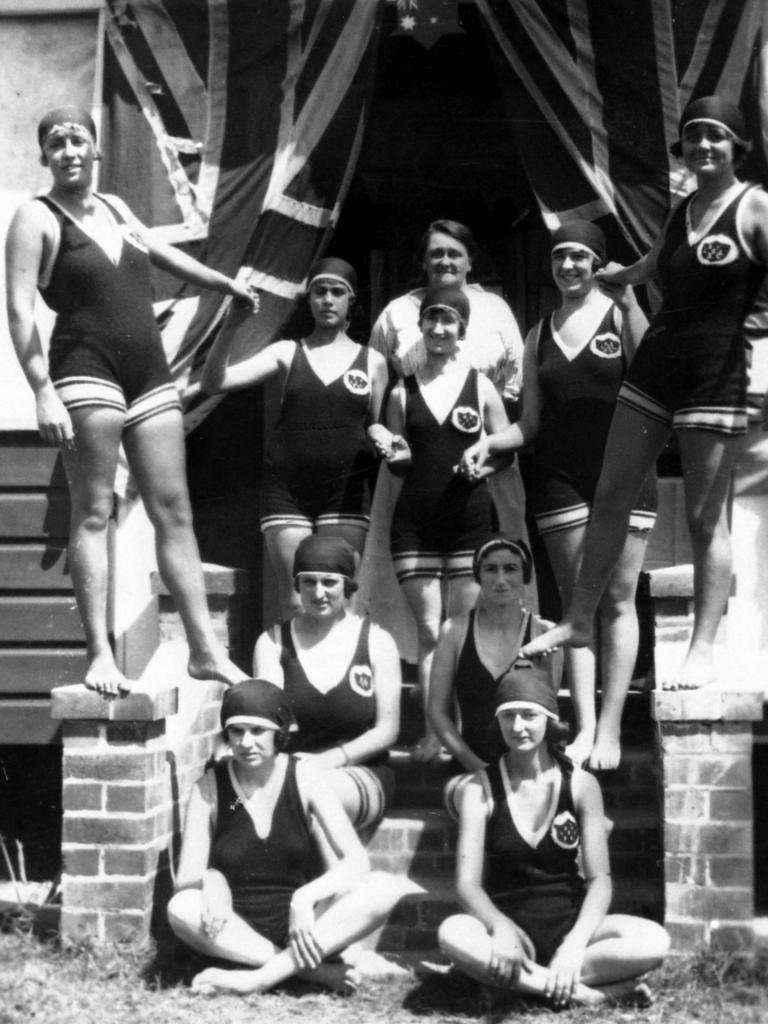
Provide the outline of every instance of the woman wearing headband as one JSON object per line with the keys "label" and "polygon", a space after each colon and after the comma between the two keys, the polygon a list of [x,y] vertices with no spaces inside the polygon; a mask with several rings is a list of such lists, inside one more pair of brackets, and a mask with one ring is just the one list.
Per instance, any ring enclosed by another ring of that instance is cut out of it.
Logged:
{"label": "woman wearing headband", "polygon": [[[508,422],[502,401],[490,381],[476,370],[470,369],[458,358],[458,344],[465,334],[470,312],[469,302],[461,289],[452,284],[429,287],[421,303],[420,320],[427,361],[415,374],[398,383],[390,395],[386,413],[387,428],[376,424],[369,432],[391,468],[407,474],[393,514],[390,545],[395,573],[402,587],[418,628],[418,661],[419,683],[426,713],[430,670],[444,609],[449,617],[468,612],[479,590],[473,576],[473,551],[492,529],[492,502],[484,478],[492,473],[490,466],[471,479],[460,471],[459,464],[464,448],[483,433],[502,429]],[[437,756],[441,745],[427,721],[425,735],[414,752],[415,759],[429,761]]]}
{"label": "woman wearing headband", "polygon": [[287,619],[298,607],[292,572],[294,554],[300,541],[314,531],[344,536],[358,551],[362,551],[368,524],[368,481],[373,460],[366,437],[367,424],[377,421],[387,380],[386,364],[380,354],[355,343],[346,333],[358,285],[354,269],[342,259],[326,258],[312,265],[307,280],[307,298],[315,328],[301,341],[281,340],[238,363],[229,364],[225,341],[214,343],[204,368],[202,387],[210,392],[239,390],[279,376],[283,384],[279,418],[269,440],[265,457],[261,527],[278,587],[281,617]]}
{"label": "woman wearing headband", "polygon": [[[486,452],[534,444],[533,473],[530,500],[559,590],[563,608],[569,605],[580,562],[618,392],[647,324],[630,287],[617,288],[612,300],[599,290],[595,273],[605,262],[605,238],[600,228],[590,222],[574,221],[562,225],[552,236],[551,273],[561,296],[560,308],[530,331],[525,349],[523,415],[501,437],[487,439],[465,454],[465,460],[483,459]],[[578,731],[567,752],[578,765],[587,760],[593,769],[615,769],[619,763],[621,717],[637,655],[639,631],[634,596],[649,534],[655,520],[656,498],[655,479],[650,471],[633,506],[625,544],[597,609],[589,646],[566,650],[565,665]],[[596,717],[595,690],[598,659],[602,685],[600,716]]]}
{"label": "woman wearing headband", "polygon": [[537,675],[520,670],[504,677],[497,688],[495,716],[506,751],[499,759],[477,773],[465,789],[461,804],[457,861],[457,894],[465,912],[443,921],[438,935],[441,948],[459,969],[487,985],[547,997],[558,1007],[569,1003],[595,1005],[628,999],[648,1003],[651,994],[641,977],[661,964],[670,942],[662,926],[634,916],[609,913],[611,882],[602,798],[595,777],[575,766],[560,751],[563,734],[554,693]]}
{"label": "woman wearing headband", "polygon": [[[520,647],[550,625],[529,612],[524,605],[526,584],[530,578],[532,563],[530,551],[524,541],[511,539],[500,533],[486,538],[475,551],[473,562],[474,577],[480,588],[477,605],[467,614],[447,619],[441,628],[430,676],[428,718],[438,738],[464,773],[448,779],[443,800],[452,817],[457,818],[461,791],[474,772],[498,759],[505,749],[494,721],[497,681],[519,662]],[[544,673],[553,692],[558,688],[555,665],[551,658],[539,666],[524,665],[525,672]]]}
{"label": "woman wearing headband", "polygon": [[743,326],[766,274],[768,259],[768,197],[758,188],[739,182],[735,172],[749,148],[739,108],[719,96],[692,100],[680,120],[680,138],[672,148],[696,179],[697,189],[676,208],[649,254],[629,268],[609,267],[598,275],[601,287],[611,290],[659,278],[664,302],[641,343],[622,389],[611,427],[592,520],[585,541],[583,562],[564,621],[530,646],[533,654],[559,644],[579,646],[588,642],[593,614],[625,543],[629,516],[641,484],[673,429],[677,434],[682,466],[686,511],[692,545],[694,576],[694,625],[689,648],[681,666],[662,684],[669,689],[694,689],[714,681],[714,640],[731,588],[731,549],[726,503],[732,472],[747,425],[747,347]]}
{"label": "woman wearing headband", "polygon": [[[194,786],[188,807],[174,896],[168,907],[169,922],[179,939],[199,953],[241,965],[243,969],[208,968],[196,976],[191,986],[198,991],[226,990],[241,993],[262,992],[296,974],[340,992],[354,991],[355,975],[346,965],[327,963],[325,958],[365,935],[382,923],[399,895],[395,879],[381,873],[370,874],[367,856],[334,794],[308,766],[285,753],[292,726],[292,710],[283,690],[264,680],[250,679],[237,684],[224,694],[220,720],[232,756],[218,761]],[[314,847],[313,830],[320,830],[337,857],[333,868],[323,872]]]}
{"label": "woman wearing headband", "polygon": [[[208,615],[200,560],[192,528],[185,472],[185,455],[180,402],[168,368],[152,307],[151,264],[200,287],[230,294],[256,311],[258,297],[253,289],[224,276],[152,236],[118,197],[96,193],[93,186],[94,161],[98,160],[95,125],[88,112],[73,106],[48,111],[37,128],[42,162],[52,173],[51,191],[23,204],[13,217],[6,244],[8,317],[15,352],[34,394],[39,432],[46,442],[61,446],[70,491],[71,511],[68,564],[86,637],[88,662],[84,685],[111,697],[130,688],[113,659],[107,620],[108,569],[107,540],[118,454],[121,442],[155,531],[158,567],[183,619],[190,650],[189,675],[231,682],[242,676],[216,642]],[[33,315],[37,290],[57,315],[47,359]]]}
{"label": "woman wearing headband", "polygon": [[341,537],[315,534],[304,539],[297,548],[293,566],[294,584],[302,606],[293,618],[264,632],[255,643],[254,672],[284,689],[292,704],[298,728],[290,740],[289,751],[325,772],[326,780],[340,800],[358,832],[376,825],[387,809],[394,787],[393,772],[387,765],[388,749],[395,743],[399,729],[401,674],[398,652],[390,634],[349,610],[348,600],[356,588],[354,580],[357,556],[353,548]]}

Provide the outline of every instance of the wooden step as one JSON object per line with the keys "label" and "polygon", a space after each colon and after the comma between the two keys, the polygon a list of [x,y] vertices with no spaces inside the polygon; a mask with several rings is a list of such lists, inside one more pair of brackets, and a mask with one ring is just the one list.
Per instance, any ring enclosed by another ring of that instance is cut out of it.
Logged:
{"label": "wooden step", "polygon": [[[55,686],[82,683],[86,669],[85,650],[84,645],[80,648],[37,648],[0,648],[0,694],[48,695]],[[2,706],[5,715],[6,702],[4,698]]]}
{"label": "wooden step", "polygon": [[4,432],[4,443],[0,451],[0,479],[3,487],[46,487],[66,488],[67,483],[59,448],[44,445],[37,434],[32,432]]}
{"label": "wooden step", "polygon": [[14,544],[0,543],[0,585],[3,590],[46,591],[52,590],[72,591],[71,579],[67,570],[66,544],[62,541],[49,543]]}
{"label": "wooden step", "polygon": [[51,719],[50,713],[51,707],[50,699],[3,698],[0,716],[0,746],[9,745],[46,745],[50,743],[61,744],[61,722]]}
{"label": "wooden step", "polygon": [[0,644],[27,642],[55,643],[83,641],[83,631],[74,596],[68,595],[20,596],[0,596]]}

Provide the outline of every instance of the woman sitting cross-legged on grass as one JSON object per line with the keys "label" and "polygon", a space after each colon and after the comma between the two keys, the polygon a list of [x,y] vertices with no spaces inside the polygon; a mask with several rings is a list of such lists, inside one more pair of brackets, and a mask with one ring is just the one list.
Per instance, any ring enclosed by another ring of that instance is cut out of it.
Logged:
{"label": "woman sitting cross-legged on grass", "polygon": [[609,914],[611,883],[602,800],[599,786],[591,775],[572,764],[557,745],[562,738],[556,699],[549,688],[532,675],[528,682],[520,672],[503,677],[497,692],[496,717],[507,751],[497,762],[478,772],[463,792],[457,860],[457,891],[466,913],[449,917],[439,928],[440,947],[461,971],[489,985],[547,997],[557,1005],[572,1003],[590,1005],[626,999],[647,1002],[651,995],[641,976],[661,964],[670,943],[666,931],[656,923],[625,914]]}
{"label": "woman sitting cross-legged on grass", "polygon": [[[269,682],[253,679],[237,684],[224,695],[220,718],[233,757],[219,762],[197,782],[190,798],[177,877],[177,891],[167,908],[171,927],[180,940],[202,954],[244,965],[246,969],[206,968],[193,979],[192,989],[207,994],[219,989],[245,993],[262,992],[295,975],[349,995],[356,987],[355,973],[345,964],[328,963],[325,958],[364,936],[382,923],[401,894],[395,877],[370,871],[367,857],[337,797],[308,765],[283,752],[293,720],[290,705],[282,690]],[[332,869],[324,871],[311,833],[318,827],[337,858]]]}

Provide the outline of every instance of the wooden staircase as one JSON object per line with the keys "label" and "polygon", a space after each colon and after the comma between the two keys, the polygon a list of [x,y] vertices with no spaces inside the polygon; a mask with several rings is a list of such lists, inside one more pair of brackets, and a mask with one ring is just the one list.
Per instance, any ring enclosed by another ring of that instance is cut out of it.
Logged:
{"label": "wooden staircase", "polygon": [[82,681],[85,644],[66,563],[69,504],[64,471],[58,449],[44,446],[35,432],[0,432],[0,709],[0,744],[45,744],[59,741],[59,723],[50,720],[50,691],[54,686]]}

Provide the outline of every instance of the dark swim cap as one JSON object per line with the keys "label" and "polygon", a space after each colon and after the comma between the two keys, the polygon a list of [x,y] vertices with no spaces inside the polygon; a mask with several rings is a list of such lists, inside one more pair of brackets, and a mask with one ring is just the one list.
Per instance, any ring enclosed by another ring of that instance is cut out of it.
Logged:
{"label": "dark swim cap", "polygon": [[475,580],[479,582],[481,563],[486,556],[496,550],[508,550],[521,558],[524,584],[530,582],[532,571],[532,558],[530,550],[525,542],[521,539],[513,539],[502,533],[496,533],[484,540],[476,549],[473,556],[473,573]]}
{"label": "dark swim cap", "polygon": [[312,534],[301,541],[296,551],[293,566],[293,576],[295,577],[304,572],[315,573],[328,573],[345,577],[350,580],[354,578],[356,567],[355,550],[343,537],[324,534]]}
{"label": "dark swim cap", "polygon": [[232,726],[241,725],[261,726],[281,731],[287,731],[295,729],[293,710],[289,699],[282,689],[269,681],[258,679],[246,679],[230,687],[224,695],[220,711],[220,718],[222,729]]}
{"label": "dark swim cap", "polygon": [[428,310],[435,308],[454,311],[465,326],[468,322],[470,313],[469,301],[462,289],[454,285],[436,285],[428,287],[420,305],[419,316],[419,323]]}
{"label": "dark swim cap", "polygon": [[551,252],[563,247],[578,246],[587,250],[601,263],[606,263],[606,241],[603,231],[596,225],[589,221],[583,220],[574,220],[563,224],[553,233]]}
{"label": "dark swim cap", "polygon": [[37,132],[38,141],[41,148],[46,137],[54,130],[70,128],[76,126],[85,129],[91,136],[95,145],[96,139],[96,128],[90,113],[83,107],[75,105],[65,105],[48,111],[41,119],[38,125]]}
{"label": "dark swim cap", "polygon": [[357,277],[356,272],[350,264],[341,258],[331,257],[319,260],[313,264],[308,272],[306,289],[307,293],[315,281],[321,279],[334,281],[345,285],[354,297],[357,292]]}
{"label": "dark swim cap", "polygon": [[[519,659],[517,663],[503,675],[497,687],[495,697],[495,717],[504,710],[518,708],[530,708],[542,712],[555,721],[560,720],[556,694],[540,672],[529,662]],[[533,671],[523,671],[527,667]]]}
{"label": "dark swim cap", "polygon": [[703,97],[690,101],[685,107],[679,123],[679,133],[682,137],[683,130],[688,124],[699,121],[713,123],[725,128],[737,138],[743,141],[746,131],[743,115],[737,106],[723,97],[714,95]]}

